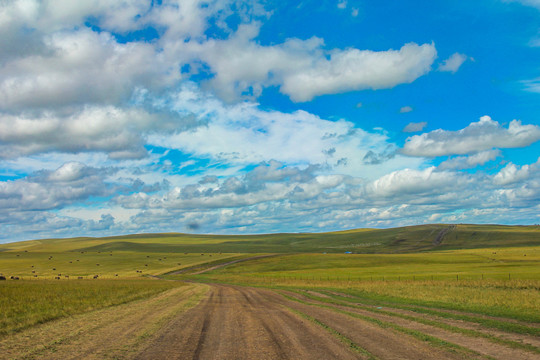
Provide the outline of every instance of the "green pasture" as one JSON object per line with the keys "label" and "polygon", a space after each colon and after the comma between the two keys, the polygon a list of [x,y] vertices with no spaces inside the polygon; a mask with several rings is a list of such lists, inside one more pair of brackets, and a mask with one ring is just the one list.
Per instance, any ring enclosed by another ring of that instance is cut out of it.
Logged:
{"label": "green pasture", "polygon": [[342,280],[424,280],[507,279],[510,273],[510,278],[521,279],[540,279],[540,246],[455,250],[408,254],[292,254],[254,260],[231,265],[204,275],[215,279],[236,277],[258,279],[271,278],[280,279],[327,280],[331,281]]}
{"label": "green pasture", "polygon": [[[172,234],[146,234],[99,238],[50,239],[0,244],[0,273],[9,279],[0,283],[0,334],[5,334],[45,321],[120,303],[155,294],[173,286],[180,286],[181,282],[149,280],[149,275],[178,280],[189,279],[204,282],[222,282],[287,289],[327,292],[338,291],[366,302],[424,306],[469,311],[482,314],[507,316],[517,319],[540,322],[540,237],[540,226],[459,225],[423,225],[390,229],[364,229],[318,234],[282,234],[235,236]],[[232,260],[250,257],[258,254],[275,254],[275,256],[245,261],[197,275],[192,273]],[[186,271],[179,275],[170,275],[178,270]],[[23,280],[10,280],[9,276],[17,276]]]}
{"label": "green pasture", "polygon": [[540,246],[458,250],[410,254],[294,254],[258,259],[235,264],[199,275],[186,275],[189,279],[207,282],[219,282],[297,290],[338,291],[381,306],[387,303],[406,305],[413,304],[438,308],[468,311],[475,313],[497,316],[503,316],[533,322],[540,322]]}
{"label": "green pasture", "polygon": [[80,277],[88,278],[97,275],[101,278],[109,278],[113,277],[128,278],[140,277],[147,275],[156,275],[212,261],[234,257],[236,254],[219,254],[198,253],[194,254],[174,253],[147,253],[123,251],[94,252],[86,251],[74,251],[60,252],[42,251],[36,252],[32,250],[12,251],[0,252],[0,273],[8,277],[17,276],[26,279],[52,279],[59,276],[63,279],[76,279]]}
{"label": "green pasture", "polygon": [[30,326],[59,318],[75,314],[124,303],[142,298],[151,296],[174,287],[182,286],[182,282],[177,282],[154,280],[107,280],[93,281],[89,280],[77,281],[53,281],[49,280],[37,281],[4,281],[0,286],[0,336],[21,330]]}
{"label": "green pasture", "polygon": [[274,234],[250,235],[199,235],[174,233],[166,234],[145,234],[98,238],[51,239],[29,241],[6,244],[0,244],[0,251],[63,252],[71,251],[108,252],[169,253],[312,253],[342,253],[347,252],[371,254],[376,253],[410,253],[440,250],[520,246],[532,246],[540,244],[540,226],[463,225],[459,225],[425,225],[386,229],[358,229],[346,231],[322,233]]}

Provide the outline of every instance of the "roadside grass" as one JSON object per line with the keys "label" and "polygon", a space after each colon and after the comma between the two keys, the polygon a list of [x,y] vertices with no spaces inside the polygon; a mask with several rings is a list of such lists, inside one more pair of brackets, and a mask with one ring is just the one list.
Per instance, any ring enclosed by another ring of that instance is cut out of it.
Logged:
{"label": "roadside grass", "polygon": [[[327,297],[313,295],[308,292],[299,290],[293,290],[293,292],[315,301],[328,304],[341,306],[353,309],[358,309],[376,314],[387,315],[385,316],[395,317],[420,323],[422,324],[436,327],[456,333],[474,337],[479,337],[487,339],[493,342],[512,347],[535,352],[540,354],[540,349],[532,345],[527,344],[506,339],[479,331],[446,324],[440,320],[443,316],[439,316],[439,314],[430,314],[437,316],[437,320],[408,315],[389,310],[389,307],[375,307],[357,303],[353,303],[349,301],[339,301],[336,296],[332,297],[331,294],[323,294]],[[540,335],[540,329],[536,328],[527,328],[528,331],[523,333],[533,335]],[[499,330],[507,330],[506,326],[501,326]],[[506,325],[508,322],[498,322]],[[355,301],[359,301],[356,297]]]}
{"label": "roadside grass", "polygon": [[[540,327],[534,326],[527,326],[516,322],[508,321],[508,319],[487,317],[482,314],[475,315],[473,314],[466,314],[459,312],[453,312],[451,309],[447,310],[440,307],[428,307],[421,305],[415,305],[410,301],[404,301],[398,298],[396,302],[388,298],[384,299],[379,298],[354,296],[341,289],[318,289],[318,291],[332,299],[328,302],[336,301],[355,307],[361,304],[367,309],[372,309],[369,311],[379,311],[373,308],[380,308],[388,307],[405,310],[421,314],[431,315],[437,317],[455,320],[461,320],[479,324],[488,328],[496,329],[519,334],[524,334],[536,336],[540,336]],[[329,301],[326,299],[319,299],[319,301]],[[306,291],[304,290],[294,289],[297,291]],[[335,291],[341,291],[342,295]]]}
{"label": "roadside grass", "polygon": [[63,317],[116,305],[151,296],[183,284],[179,282],[152,280],[105,280],[93,281],[89,280],[75,281],[26,281],[3,281],[0,285],[0,335],[6,335],[42,323]]}

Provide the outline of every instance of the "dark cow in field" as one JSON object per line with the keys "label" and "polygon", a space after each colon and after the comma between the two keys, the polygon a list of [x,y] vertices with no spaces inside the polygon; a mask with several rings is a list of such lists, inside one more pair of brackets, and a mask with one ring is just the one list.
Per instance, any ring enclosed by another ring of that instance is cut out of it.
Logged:
{"label": "dark cow in field", "polygon": [[0,275],[0,280],[6,280],[6,277],[2,275]]}
{"label": "dark cow in field", "polygon": [[94,274],[93,279],[97,279],[99,276],[100,275],[95,275]]}

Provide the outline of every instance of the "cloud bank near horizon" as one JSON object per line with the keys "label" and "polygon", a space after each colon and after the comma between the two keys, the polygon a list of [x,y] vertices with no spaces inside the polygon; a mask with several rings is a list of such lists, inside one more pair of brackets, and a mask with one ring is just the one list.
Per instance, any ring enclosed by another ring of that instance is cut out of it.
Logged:
{"label": "cloud bank near horizon", "polygon": [[[395,112],[396,119],[382,127],[366,116],[333,116],[335,105],[350,98],[352,112],[377,110],[376,102],[352,97],[358,94],[392,94],[439,81],[454,81],[472,62],[459,48],[439,50],[439,42],[412,38],[378,46],[342,44],[328,35],[291,33],[269,39],[264,26],[276,16],[268,4],[230,0],[149,2],[139,0],[115,2],[96,0],[83,2],[18,0],[0,5],[0,110],[0,241],[85,235],[106,235],[139,232],[189,231],[227,234],[296,231],[324,231],[363,227],[383,227],[432,222],[474,222],[537,223],[540,215],[540,157],[529,155],[527,164],[512,155],[511,150],[533,148],[540,139],[540,127],[535,119],[524,120],[469,116],[464,126],[425,130],[433,121],[414,97],[392,104],[410,104]],[[337,16],[349,16],[338,6],[334,6]]]}

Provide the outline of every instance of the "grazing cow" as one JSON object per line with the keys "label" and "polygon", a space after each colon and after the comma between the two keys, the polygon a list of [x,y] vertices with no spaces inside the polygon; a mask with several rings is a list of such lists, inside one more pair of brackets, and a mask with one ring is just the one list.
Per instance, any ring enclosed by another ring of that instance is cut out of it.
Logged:
{"label": "grazing cow", "polygon": [[69,278],[69,275],[65,275],[65,278]]}
{"label": "grazing cow", "polygon": [[94,275],[93,278],[93,279],[97,279],[99,276],[98,275]]}
{"label": "grazing cow", "polygon": [[32,273],[35,273],[35,270],[32,270]]}
{"label": "grazing cow", "polygon": [[34,277],[38,277],[38,275],[33,275]]}
{"label": "grazing cow", "polygon": [[60,277],[58,276],[56,276],[55,279],[60,280]]}
{"label": "grazing cow", "polygon": [[120,275],[116,274],[114,275],[117,277]]}
{"label": "grazing cow", "polygon": [[17,276],[13,277],[13,280],[19,280],[19,278],[20,277]]}
{"label": "grazing cow", "polygon": [[0,280],[6,280],[6,277],[2,275],[0,275]]}
{"label": "grazing cow", "polygon": [[83,279],[83,277],[82,276],[78,276],[78,279]]}
{"label": "grazing cow", "polygon": [[57,269],[55,268],[51,269],[54,271]]}

